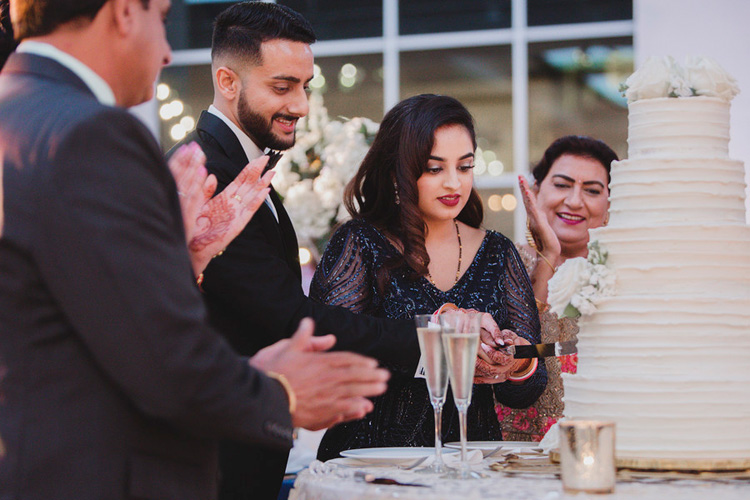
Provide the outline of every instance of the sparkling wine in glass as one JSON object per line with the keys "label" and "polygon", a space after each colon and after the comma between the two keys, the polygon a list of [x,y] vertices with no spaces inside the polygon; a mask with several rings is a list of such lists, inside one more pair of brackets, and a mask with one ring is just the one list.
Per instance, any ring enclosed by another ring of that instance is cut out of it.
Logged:
{"label": "sparkling wine in glass", "polygon": [[444,473],[448,471],[442,459],[442,436],[441,432],[442,416],[442,411],[446,396],[448,383],[448,375],[441,335],[441,327],[436,316],[431,315],[416,315],[415,319],[421,354],[421,359],[431,403],[434,411],[435,429],[435,459],[431,465],[417,470],[416,472]]}
{"label": "sparkling wine in glass", "polygon": [[471,469],[466,459],[467,451],[467,414],[471,401],[476,358],[479,344],[479,336],[481,320],[481,313],[447,313],[440,315],[442,338],[454,401],[459,413],[461,452],[461,465],[454,477],[465,479],[472,477]]}

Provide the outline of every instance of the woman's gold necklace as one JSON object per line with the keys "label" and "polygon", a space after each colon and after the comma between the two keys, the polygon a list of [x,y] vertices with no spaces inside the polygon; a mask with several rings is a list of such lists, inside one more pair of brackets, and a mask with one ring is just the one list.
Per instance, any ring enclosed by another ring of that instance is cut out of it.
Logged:
{"label": "woman's gold necklace", "polygon": [[[454,222],[456,229],[457,238],[459,246],[458,264],[456,274],[455,280],[452,286],[454,286],[458,283],[460,276],[461,267],[462,261],[462,243],[460,233],[459,226],[456,220],[454,218]],[[437,286],[434,281],[428,269],[427,273],[427,277],[429,281],[433,286],[437,288]]]}

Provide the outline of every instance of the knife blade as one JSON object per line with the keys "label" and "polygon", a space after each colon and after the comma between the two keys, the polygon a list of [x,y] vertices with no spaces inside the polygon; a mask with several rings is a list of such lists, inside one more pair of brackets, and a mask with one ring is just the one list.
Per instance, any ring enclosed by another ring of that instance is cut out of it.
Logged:
{"label": "knife blade", "polygon": [[519,359],[555,357],[577,353],[577,340],[569,341],[523,345],[511,345],[498,347],[497,350],[513,355],[514,358]]}

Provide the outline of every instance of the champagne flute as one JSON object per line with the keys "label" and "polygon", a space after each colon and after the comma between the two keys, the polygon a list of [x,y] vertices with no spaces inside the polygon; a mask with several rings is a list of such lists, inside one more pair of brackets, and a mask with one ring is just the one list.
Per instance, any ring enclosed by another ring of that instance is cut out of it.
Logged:
{"label": "champagne flute", "polygon": [[421,354],[421,360],[432,407],[434,411],[435,449],[435,458],[432,464],[416,471],[442,474],[449,471],[442,460],[442,411],[446,396],[448,383],[448,374],[441,336],[441,327],[436,316],[430,315],[416,315],[415,319]]}
{"label": "champagne flute", "polygon": [[481,313],[458,313],[451,312],[440,315],[440,319],[443,343],[454,401],[459,413],[461,452],[461,462],[459,470],[450,476],[462,479],[472,478],[472,472],[467,460],[467,414],[471,401],[475,364],[479,342],[479,337],[481,321]]}

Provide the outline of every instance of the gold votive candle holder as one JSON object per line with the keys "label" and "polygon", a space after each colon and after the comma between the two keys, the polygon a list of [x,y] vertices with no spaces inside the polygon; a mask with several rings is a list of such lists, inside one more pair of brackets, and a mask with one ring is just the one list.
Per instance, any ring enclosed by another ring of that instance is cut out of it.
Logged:
{"label": "gold votive candle holder", "polygon": [[560,436],[559,445],[561,474],[563,486],[565,492],[610,493],[614,491],[616,476],[615,453],[615,426],[614,422],[586,420],[570,420],[560,423]]}

